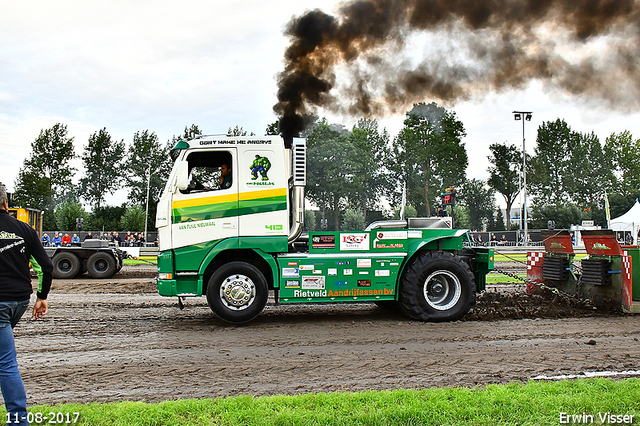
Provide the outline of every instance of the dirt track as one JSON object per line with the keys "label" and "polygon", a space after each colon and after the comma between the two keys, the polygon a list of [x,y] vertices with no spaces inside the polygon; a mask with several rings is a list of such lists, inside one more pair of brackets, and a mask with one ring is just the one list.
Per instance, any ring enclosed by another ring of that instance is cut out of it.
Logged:
{"label": "dirt track", "polygon": [[229,325],[214,317],[203,298],[187,299],[185,310],[178,310],[176,300],[155,295],[151,268],[127,267],[111,280],[78,279],[73,281],[56,280],[49,301],[49,314],[37,323],[25,318],[15,330],[20,364],[30,404],[69,402],[136,400],[152,401],[245,394],[260,395],[451,386],[468,386],[526,380],[539,375],[578,374],[582,372],[640,370],[640,316],[605,315],[566,299],[552,304],[548,298],[525,295],[521,286],[497,286],[480,298],[476,308],[461,322],[438,324],[414,322],[397,312],[389,312],[371,304],[350,305],[276,306],[271,302],[256,320],[241,326]]}

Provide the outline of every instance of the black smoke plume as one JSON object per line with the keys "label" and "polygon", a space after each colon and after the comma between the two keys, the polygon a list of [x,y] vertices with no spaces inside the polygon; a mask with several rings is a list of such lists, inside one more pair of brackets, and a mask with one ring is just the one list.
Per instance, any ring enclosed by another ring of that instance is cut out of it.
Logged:
{"label": "black smoke plume", "polygon": [[273,109],[280,117],[280,131],[286,135],[299,134],[307,124],[305,119],[319,107],[336,113],[370,117],[403,111],[414,102],[437,100],[449,106],[457,101],[481,97],[488,93],[522,87],[533,80],[541,81],[545,90],[559,90],[605,104],[619,110],[640,110],[640,70],[637,65],[640,49],[640,7],[638,1],[630,0],[360,0],[344,4],[334,17],[316,9],[291,20],[284,31],[292,41],[285,53],[285,68],[278,78],[278,102]]}

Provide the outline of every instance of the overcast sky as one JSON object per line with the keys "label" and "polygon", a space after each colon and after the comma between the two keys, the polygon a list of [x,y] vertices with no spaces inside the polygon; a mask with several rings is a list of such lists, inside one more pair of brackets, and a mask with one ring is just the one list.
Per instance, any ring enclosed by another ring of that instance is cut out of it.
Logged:
{"label": "overcast sky", "polygon": [[[290,0],[142,1],[27,1],[21,2],[3,1],[0,30],[0,179],[12,192],[17,173],[41,129],[48,128],[59,122],[67,125],[79,156],[90,134],[105,127],[114,138],[130,143],[135,132],[147,129],[155,132],[163,143],[182,132],[186,125],[196,124],[207,134],[220,134],[237,125],[260,135],[277,118],[271,109],[276,101],[276,76],[283,68],[282,56],[288,41],[282,32],[288,20],[311,9],[319,8],[328,13],[335,12],[336,1]],[[451,106],[465,126],[468,135],[465,141],[470,161],[468,177],[486,179],[488,147],[493,142],[507,142],[522,145],[522,122],[513,121],[512,110],[533,111],[533,119],[525,125],[528,152],[532,152],[537,128],[542,122],[563,117],[574,130],[597,133],[602,143],[610,133],[630,130],[636,138],[640,137],[640,114],[607,110],[594,103],[586,104],[567,95],[551,93],[540,84],[533,81],[526,89],[499,94],[490,94],[484,98]],[[402,124],[403,115],[380,117],[379,121],[394,137]],[[330,121],[352,126],[359,117],[329,117]]]}

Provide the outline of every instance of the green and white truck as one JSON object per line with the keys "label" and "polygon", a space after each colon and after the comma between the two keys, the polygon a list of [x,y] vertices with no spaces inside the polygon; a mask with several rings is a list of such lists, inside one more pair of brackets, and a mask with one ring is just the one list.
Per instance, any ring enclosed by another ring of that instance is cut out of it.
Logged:
{"label": "green and white truck", "polygon": [[468,231],[451,229],[441,218],[420,218],[375,222],[363,230],[343,232],[329,231],[302,233],[306,171],[305,139],[298,138],[284,140],[281,136],[247,137],[206,136],[178,143],[172,153],[175,163],[158,204],[156,223],[159,232],[158,289],[160,295],[181,298],[206,295],[211,311],[224,320],[238,324],[251,320],[261,313],[272,290],[277,304],[374,302],[382,306],[397,306],[411,318],[424,321],[444,321],[457,320],[466,314],[475,301],[476,293],[485,289],[487,273],[493,269],[493,249],[468,247]]}

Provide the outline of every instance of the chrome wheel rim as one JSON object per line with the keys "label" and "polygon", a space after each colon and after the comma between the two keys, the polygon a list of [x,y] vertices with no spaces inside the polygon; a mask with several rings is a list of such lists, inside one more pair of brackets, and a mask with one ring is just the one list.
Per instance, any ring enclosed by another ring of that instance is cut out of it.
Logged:
{"label": "chrome wheel rim", "polygon": [[425,281],[423,287],[423,294],[428,305],[435,310],[444,311],[449,310],[457,304],[462,294],[462,287],[460,281],[456,275],[446,270],[439,270],[430,274]]}
{"label": "chrome wheel rim", "polygon": [[247,276],[239,274],[234,274],[234,275],[227,277],[223,282],[220,288],[220,298],[223,304],[228,308],[232,310],[243,310],[252,305],[256,297],[256,287],[253,281]]}

